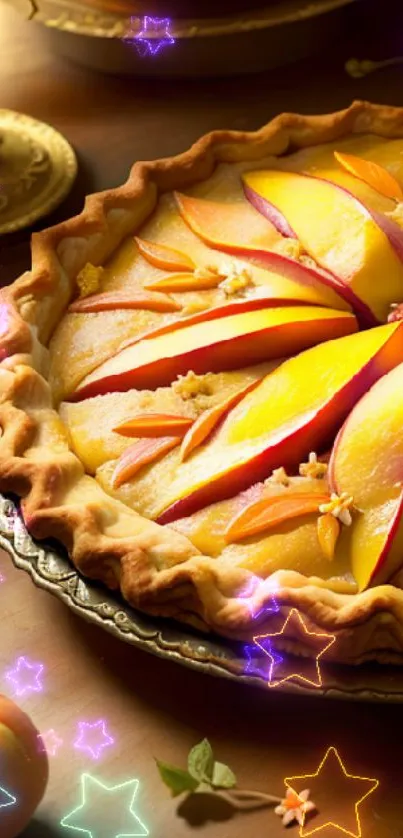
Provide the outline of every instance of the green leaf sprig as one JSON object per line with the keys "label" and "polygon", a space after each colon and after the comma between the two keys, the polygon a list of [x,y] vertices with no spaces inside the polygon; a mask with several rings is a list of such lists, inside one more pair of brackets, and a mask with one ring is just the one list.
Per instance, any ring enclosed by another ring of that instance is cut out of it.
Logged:
{"label": "green leaf sprig", "polygon": [[237,781],[235,774],[230,767],[223,763],[215,760],[213,751],[210,742],[204,739],[191,749],[188,756],[187,769],[183,769],[158,760],[156,762],[162,781],[170,790],[173,797],[185,793],[190,794],[203,792],[218,795],[237,810],[248,810],[281,804],[282,798],[260,792],[239,789],[235,788]]}
{"label": "green leaf sprig", "polygon": [[192,748],[188,756],[187,770],[179,768],[158,760],[157,765],[161,778],[171,791],[173,798],[184,792],[193,793],[199,791],[215,791],[219,789],[233,789],[236,785],[236,776],[228,766],[215,760],[212,748],[208,740],[204,739]]}

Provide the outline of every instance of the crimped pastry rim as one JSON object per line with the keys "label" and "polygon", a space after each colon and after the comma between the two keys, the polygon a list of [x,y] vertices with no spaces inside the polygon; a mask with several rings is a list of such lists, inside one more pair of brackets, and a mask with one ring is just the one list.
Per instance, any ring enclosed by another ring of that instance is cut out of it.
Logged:
{"label": "crimped pastry rim", "polygon": [[[26,526],[36,538],[56,538],[66,547],[74,564],[82,573],[120,591],[131,605],[151,614],[173,617],[205,631],[212,631],[242,641],[265,630],[265,617],[252,619],[272,597],[273,585],[281,612],[270,617],[270,630],[277,630],[291,606],[300,610],[310,628],[337,634],[328,657],[351,663],[370,658],[388,662],[403,654],[403,591],[391,584],[377,587],[358,594],[340,594],[326,588],[321,580],[290,571],[278,571],[246,597],[240,597],[251,576],[242,568],[220,566],[219,560],[201,555],[184,535],[145,519],[102,491],[96,480],[85,475],[79,459],[69,450],[53,450],[46,442],[46,425],[56,418],[46,377],[46,343],[72,296],[76,275],[87,262],[102,264],[129,232],[133,232],[151,213],[161,192],[184,188],[209,176],[217,163],[256,160],[307,146],[335,140],[350,133],[373,133],[390,138],[403,137],[403,109],[355,101],[348,109],[324,116],[280,115],[256,132],[218,131],[207,134],[184,153],[172,158],[135,164],[125,185],[87,197],[82,214],[32,236],[32,268],[1,293],[2,309],[0,341],[0,491],[18,494]],[[303,651],[296,637],[293,650]]]}

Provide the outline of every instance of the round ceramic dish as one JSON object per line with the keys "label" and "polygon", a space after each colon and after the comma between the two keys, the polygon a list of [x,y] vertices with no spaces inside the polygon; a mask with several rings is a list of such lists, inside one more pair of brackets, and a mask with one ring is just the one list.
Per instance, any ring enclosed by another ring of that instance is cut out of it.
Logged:
{"label": "round ceramic dish", "polygon": [[[11,557],[16,566],[27,571],[38,586],[58,596],[73,611],[85,619],[108,631],[116,637],[154,654],[182,664],[203,673],[223,677],[269,690],[267,682],[262,674],[256,673],[265,664],[265,660],[254,659],[252,665],[243,645],[208,636],[201,636],[187,628],[138,613],[127,605],[124,601],[93,582],[80,576],[63,553],[34,542],[28,534],[14,502],[0,495],[0,545]],[[278,685],[277,690],[296,694],[350,700],[395,703],[403,703],[403,668],[370,664],[354,668],[321,664],[322,687],[307,686],[298,681],[288,680]],[[295,671],[303,673],[300,658]]]}
{"label": "round ceramic dish", "polygon": [[[80,63],[105,72],[142,76],[171,77],[211,76],[258,72],[302,58],[317,51],[330,41],[335,41],[342,31],[347,6],[360,0],[272,0],[267,8],[223,18],[167,21],[158,29],[144,17],[132,18],[95,9],[93,5],[71,0],[6,0],[16,6],[24,15],[42,25],[44,36],[56,51]],[[137,37],[147,29],[146,36]]]}

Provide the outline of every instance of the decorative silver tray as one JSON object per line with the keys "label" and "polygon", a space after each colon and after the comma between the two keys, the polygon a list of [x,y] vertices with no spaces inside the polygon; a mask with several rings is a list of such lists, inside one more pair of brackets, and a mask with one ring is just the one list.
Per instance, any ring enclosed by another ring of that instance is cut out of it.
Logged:
{"label": "decorative silver tray", "polygon": [[[16,503],[0,494],[0,545],[11,557],[15,565],[29,573],[35,584],[59,597],[74,612],[120,639],[161,657],[167,658],[204,673],[258,686],[269,691],[264,675],[246,673],[247,661],[243,644],[230,643],[221,638],[205,637],[184,627],[141,614],[128,606],[124,601],[92,581],[82,578],[62,552],[35,542],[27,532]],[[362,701],[403,703],[403,668],[368,664],[356,667],[333,665],[321,666],[323,687],[307,686],[292,680],[282,683],[276,689],[294,694]],[[252,670],[261,668],[262,661],[257,658]],[[299,658],[297,671],[301,672],[301,662]]]}

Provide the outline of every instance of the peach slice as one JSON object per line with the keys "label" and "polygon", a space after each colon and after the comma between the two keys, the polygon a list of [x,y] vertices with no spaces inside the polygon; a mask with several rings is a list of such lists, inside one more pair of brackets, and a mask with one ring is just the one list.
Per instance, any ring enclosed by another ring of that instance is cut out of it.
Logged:
{"label": "peach slice", "polygon": [[217,287],[223,278],[220,274],[209,273],[207,271],[205,275],[196,276],[192,273],[173,274],[162,278],[150,281],[145,283],[145,288],[152,290],[160,290],[175,293],[206,290]]}
{"label": "peach slice", "polygon": [[258,481],[266,478],[274,468],[281,466],[294,468],[305,459],[310,451],[324,449],[337,431],[355,403],[378,378],[403,361],[403,322],[386,325],[318,345],[283,363],[270,374],[232,410],[209,442],[197,451],[178,469],[176,478],[160,501],[162,510],[157,520],[165,524],[192,513],[207,504],[233,496]]}
{"label": "peach slice", "polygon": [[[266,497],[279,496],[282,487],[268,479],[264,484],[253,485],[247,491],[232,498],[207,506],[191,516],[178,519],[170,526],[187,537],[202,554],[220,558],[229,566],[243,567],[263,579],[278,571],[291,570],[308,576],[316,576],[323,580],[332,579],[332,588],[345,593],[355,594],[356,583],[348,581],[351,577],[351,571],[341,537],[337,542],[334,557],[331,562],[325,557],[319,542],[317,530],[318,513],[293,518],[245,540],[227,544],[224,535],[230,522],[248,505]],[[284,493],[327,493],[326,481],[305,478],[291,477],[289,487],[284,487]],[[125,488],[131,491],[135,483]]]}
{"label": "peach slice", "polygon": [[[266,291],[264,287],[259,287],[254,295],[236,300],[230,300],[226,303],[196,313],[180,319],[174,320],[152,329],[136,338],[131,338],[125,342],[124,346],[132,345],[144,339],[147,339],[170,333],[195,324],[207,322],[229,316],[229,315],[274,307],[282,307],[286,305],[300,305],[307,302],[302,299],[293,299],[281,298],[277,299],[270,296],[270,289]],[[337,309],[344,310],[348,310],[343,304],[344,301],[340,297],[340,305]]]}
{"label": "peach slice", "polygon": [[193,260],[186,254],[160,243],[156,243],[135,237],[135,241],[142,256],[153,266],[169,271],[183,271],[187,272],[192,271],[195,267]]}
{"label": "peach slice", "polygon": [[152,413],[138,414],[136,417],[112,429],[120,435],[130,437],[155,438],[169,435],[179,436],[183,437],[193,424],[193,420],[184,416]]}
{"label": "peach slice", "polygon": [[129,446],[119,459],[112,476],[112,485],[115,489],[132,479],[142,467],[151,463],[158,459],[175,447],[181,443],[181,437],[161,437],[157,439],[142,439]]}
{"label": "peach slice", "polygon": [[400,184],[386,168],[374,162],[352,155],[335,151],[334,155],[338,163],[350,173],[362,180],[374,189],[386,197],[399,201],[403,201],[403,191]]}
{"label": "peach slice", "polygon": [[[345,308],[340,299],[343,291],[337,294],[339,284],[336,278],[317,267],[307,266],[288,256],[273,251],[273,247],[281,240],[278,232],[273,239],[273,226],[266,221],[253,208],[251,216],[245,215],[249,204],[236,203],[232,204],[216,202],[177,194],[176,196],[182,216],[192,231],[211,247],[252,260],[267,270],[267,286],[275,285],[277,296],[292,297],[288,292],[285,281],[299,284],[300,291],[296,288],[297,298],[310,288],[317,291],[317,299],[304,300],[321,305],[325,304],[335,308]],[[278,213],[274,223],[283,234],[295,237],[293,232],[282,216]],[[283,278],[284,290],[278,284],[280,277]]]}
{"label": "peach slice", "polygon": [[72,398],[81,399],[112,391],[124,391],[132,388],[151,389],[171,383],[178,375],[186,373],[190,369],[197,373],[216,372],[232,369],[291,354],[321,341],[356,331],[357,323],[353,315],[348,313],[324,308],[304,306],[271,308],[232,315],[219,320],[218,328],[214,329],[211,323],[200,323],[160,336],[140,341],[123,349],[84,378]]}
{"label": "peach slice", "polygon": [[346,421],[335,443],[329,467],[329,477],[332,487],[339,493],[347,491],[352,495],[354,503],[353,522],[348,531],[351,567],[360,589],[364,589],[371,584],[381,584],[388,580],[403,564],[403,365],[401,364],[376,383],[358,403]]}
{"label": "peach slice", "polygon": [[206,410],[192,423],[183,439],[180,452],[182,462],[186,459],[193,450],[201,445],[218,425],[229,411],[249,392],[257,386],[259,380],[250,383],[234,394],[232,394],[220,403]]}
{"label": "peach slice", "polygon": [[277,497],[268,497],[255,502],[248,506],[231,522],[226,531],[225,538],[227,543],[236,542],[263,532],[289,519],[319,512],[319,506],[324,503],[328,503],[330,499],[329,495],[319,494],[286,493]]}
{"label": "peach slice", "polygon": [[267,220],[263,219],[259,213],[245,201],[230,203],[218,202],[205,199],[192,197],[179,193],[175,193],[178,208],[184,221],[199,238],[211,247],[233,253],[260,250],[272,250],[279,237],[275,227]]}
{"label": "peach slice", "polygon": [[121,309],[140,309],[158,312],[173,312],[181,310],[182,306],[167,294],[145,291],[139,289],[132,292],[126,291],[114,291],[96,294],[74,301],[69,307],[68,311],[74,313],[88,313]]}
{"label": "peach slice", "polygon": [[317,523],[317,530],[318,540],[322,550],[323,555],[331,562],[334,558],[336,545],[340,532],[340,525],[338,519],[328,512],[318,517]]}
{"label": "peach slice", "polygon": [[344,188],[319,178],[288,172],[274,171],[250,171],[244,178],[246,196],[270,218],[284,217],[306,251],[316,262],[344,284],[344,292],[339,290],[368,324],[386,321],[391,303],[398,302],[403,298],[403,233],[396,224],[381,214],[370,210]]}

